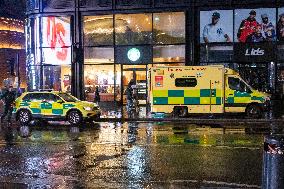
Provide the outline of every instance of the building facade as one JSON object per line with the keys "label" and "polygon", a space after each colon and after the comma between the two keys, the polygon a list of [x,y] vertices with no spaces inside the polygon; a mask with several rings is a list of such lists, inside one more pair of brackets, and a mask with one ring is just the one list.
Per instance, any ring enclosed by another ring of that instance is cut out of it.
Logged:
{"label": "building facade", "polygon": [[[6,85],[12,85],[16,88],[18,87],[25,88],[27,87],[26,82],[26,64],[25,57],[26,59],[25,50],[25,37],[24,33],[25,29],[24,18],[25,14],[24,9],[24,1],[4,0],[0,0],[0,79],[1,83],[0,84],[2,89]],[[20,85],[17,84],[20,83]]]}
{"label": "building facade", "polygon": [[284,41],[284,2],[276,0],[257,0],[251,1],[229,0],[222,1],[208,0],[119,0],[27,0],[27,20],[26,25],[28,85],[28,90],[43,89],[50,89],[68,91],[80,98],[93,101],[96,86],[100,90],[101,102],[118,102],[123,103],[125,98],[124,92],[130,80],[134,79],[140,87],[138,94],[142,104],[147,102],[147,87],[148,71],[152,66],[161,65],[202,65],[221,64],[239,71],[251,86],[262,91],[269,91],[280,96],[284,94]]}

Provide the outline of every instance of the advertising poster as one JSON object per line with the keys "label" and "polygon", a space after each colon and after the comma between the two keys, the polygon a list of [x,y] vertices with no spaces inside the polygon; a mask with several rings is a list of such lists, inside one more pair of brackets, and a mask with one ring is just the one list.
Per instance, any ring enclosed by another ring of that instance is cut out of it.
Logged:
{"label": "advertising poster", "polygon": [[48,64],[57,65],[70,64],[71,62],[71,50],[70,46],[71,46],[70,23],[70,18],[68,17],[42,17],[42,42],[41,44],[43,56],[43,62]]}
{"label": "advertising poster", "polygon": [[278,11],[277,24],[276,29],[277,27],[277,37],[278,41],[284,41],[284,8],[279,8]]}
{"label": "advertising poster", "polygon": [[225,42],[232,42],[233,40],[233,10],[213,10],[211,11],[201,11],[200,14],[200,42],[203,43]]}
{"label": "advertising poster", "polygon": [[163,76],[155,76],[155,86],[158,87],[163,87]]}
{"label": "advertising poster", "polygon": [[235,42],[248,43],[260,42],[269,41],[275,41],[276,39],[276,9],[274,8],[261,8],[259,9],[236,9],[235,11],[235,15],[234,38]]}

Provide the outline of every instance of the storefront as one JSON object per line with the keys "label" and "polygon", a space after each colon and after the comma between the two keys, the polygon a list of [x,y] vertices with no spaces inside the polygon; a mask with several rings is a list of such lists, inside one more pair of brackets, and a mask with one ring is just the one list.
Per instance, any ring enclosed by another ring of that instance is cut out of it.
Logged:
{"label": "storefront", "polygon": [[132,1],[104,0],[76,0],[62,1],[30,0],[28,4],[27,35],[27,61],[29,81],[29,90],[42,89],[52,89],[70,92],[82,99],[94,101],[95,89],[99,90],[100,101],[107,104],[120,105],[125,104],[125,97],[124,92],[130,80],[134,79],[139,88],[138,93],[140,104],[147,104],[147,93],[148,71],[152,66],[163,65],[201,65],[222,64],[236,70],[255,88],[283,96],[284,60],[283,52],[284,26],[284,6],[277,2],[270,3],[271,7],[267,8],[265,2],[259,3],[249,3],[240,5],[236,2],[218,4],[218,2],[210,4],[200,1],[181,0],[177,1],[147,0]]}

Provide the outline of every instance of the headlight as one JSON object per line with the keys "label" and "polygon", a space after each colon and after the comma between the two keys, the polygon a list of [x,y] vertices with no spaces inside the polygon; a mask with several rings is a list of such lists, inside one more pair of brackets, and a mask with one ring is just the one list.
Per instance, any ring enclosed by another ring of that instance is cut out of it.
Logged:
{"label": "headlight", "polygon": [[84,107],[84,110],[89,111],[93,110],[92,109],[91,107]]}

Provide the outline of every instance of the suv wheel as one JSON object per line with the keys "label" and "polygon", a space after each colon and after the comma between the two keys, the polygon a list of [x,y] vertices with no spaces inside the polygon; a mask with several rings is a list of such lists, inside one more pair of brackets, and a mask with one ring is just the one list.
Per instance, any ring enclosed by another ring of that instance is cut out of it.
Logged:
{"label": "suv wheel", "polygon": [[18,119],[21,124],[28,124],[31,120],[32,119],[31,114],[28,110],[22,109],[24,110],[19,110],[18,115]]}
{"label": "suv wheel", "polygon": [[82,122],[82,116],[80,112],[76,110],[73,110],[69,112],[67,116],[67,119],[70,124],[75,125],[76,125]]}

